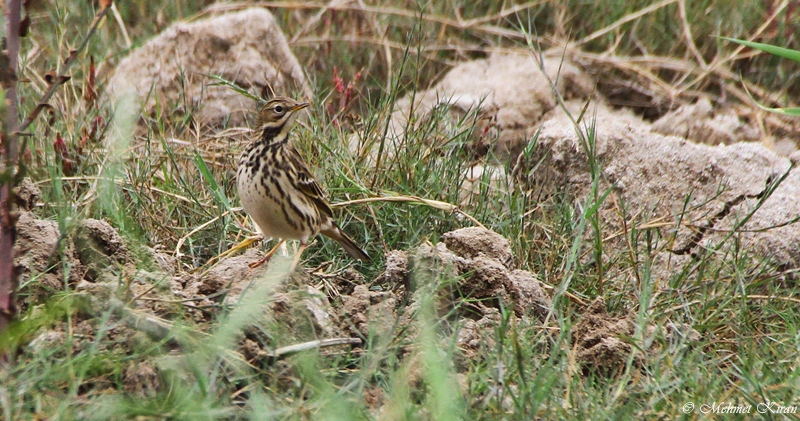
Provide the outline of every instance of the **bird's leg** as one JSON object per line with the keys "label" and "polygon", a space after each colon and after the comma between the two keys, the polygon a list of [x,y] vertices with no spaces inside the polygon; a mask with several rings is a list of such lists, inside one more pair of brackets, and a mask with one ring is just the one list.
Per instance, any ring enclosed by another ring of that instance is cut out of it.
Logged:
{"label": "bird's leg", "polygon": [[265,256],[265,257],[255,262],[250,263],[248,266],[252,269],[262,265],[263,264],[269,261],[272,256],[285,241],[285,240],[281,239]]}
{"label": "bird's leg", "polygon": [[210,259],[204,266],[210,265],[217,261],[234,253],[240,250],[244,249],[248,247],[255,242],[263,240],[265,238],[261,235],[246,237],[243,241],[224,252]]}
{"label": "bird's leg", "polygon": [[307,243],[305,241],[301,241],[300,246],[297,251],[294,258],[293,262],[289,270],[289,273],[292,273],[295,269],[299,262],[302,255],[302,254],[307,247]]}

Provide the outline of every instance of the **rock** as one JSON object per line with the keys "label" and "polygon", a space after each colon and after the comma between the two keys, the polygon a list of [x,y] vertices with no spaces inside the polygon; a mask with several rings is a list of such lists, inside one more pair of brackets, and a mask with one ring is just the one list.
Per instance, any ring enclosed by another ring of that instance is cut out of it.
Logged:
{"label": "rock", "polygon": [[41,333],[28,343],[27,347],[32,354],[40,354],[48,350],[53,350],[62,347],[66,341],[66,331],[60,330],[48,330]]}
{"label": "rock", "polygon": [[76,285],[75,290],[75,296],[86,300],[88,309],[91,314],[99,315],[108,308],[108,303],[114,298],[118,291],[119,284],[116,280],[105,282],[91,282],[84,280]]}
{"label": "rock", "polygon": [[[660,228],[662,238],[675,237],[673,251],[688,255],[704,248],[711,249],[728,238],[726,230],[731,230],[749,213],[754,212],[742,229],[739,239],[741,248],[772,259],[778,265],[796,267],[800,264],[800,228],[798,224],[781,225],[800,214],[800,183],[795,168],[756,212],[758,197],[766,190],[768,181],[782,176],[791,167],[788,159],[780,157],[760,144],[742,142],[727,146],[712,146],[697,144],[678,138],[653,133],[643,128],[611,121],[597,128],[597,159],[605,164],[600,189],[604,190],[613,186],[619,201],[625,204],[628,215],[637,215],[645,220],[663,219],[674,222],[676,215],[685,222],[699,227],[710,223],[713,229],[698,239],[694,238],[697,231],[681,227],[674,233],[674,226]],[[549,158],[539,168],[547,168],[553,179],[559,179],[578,197],[585,201],[591,191],[591,178],[585,153],[578,146],[578,140],[574,133],[567,133],[557,121],[550,121],[543,125],[538,145]],[[607,235],[623,229],[617,209],[609,200],[600,205],[600,213]],[[664,260],[670,251],[661,252]],[[526,179],[538,178],[534,173]]]}
{"label": "rock", "polygon": [[330,304],[326,296],[322,292],[311,286],[306,286],[306,294],[301,300],[318,335],[325,337],[333,337],[337,332],[334,322],[338,321],[331,309]]}
{"label": "rock", "polygon": [[[284,328],[291,329],[287,333],[295,337],[297,341],[330,338],[341,337],[340,322],[340,316],[331,306],[327,296],[313,286],[307,285],[300,288],[274,293],[270,298],[269,310],[265,320],[279,324]],[[303,281],[310,281],[307,277]]]}
{"label": "rock", "polygon": [[444,281],[450,282],[457,279],[469,265],[469,261],[455,254],[448,249],[444,243],[438,243],[435,246],[429,243],[424,243],[413,250],[409,259],[410,287],[413,290],[417,290],[422,287]]}
{"label": "rock", "polygon": [[478,320],[464,319],[463,324],[458,331],[457,338],[458,347],[462,354],[460,361],[456,360],[464,367],[468,367],[469,363],[474,361],[481,356],[481,351],[494,350],[496,345],[495,337],[496,328],[500,319],[499,312],[488,315]]}
{"label": "rock", "polygon": [[152,257],[158,268],[163,272],[167,274],[174,274],[178,273],[179,263],[179,259],[173,254],[155,250],[157,249],[149,248],[148,247],[148,251]]}
{"label": "rock", "polygon": [[[496,128],[497,135],[490,149],[501,158],[518,155],[521,148],[535,132],[535,125],[554,109],[556,104],[549,81],[556,83],[557,88],[569,98],[589,98],[594,90],[594,82],[570,61],[549,53],[544,58],[546,72],[542,72],[530,54],[508,54],[494,53],[487,58],[462,63],[450,70],[438,84],[429,90],[417,92],[412,96],[403,98],[396,103],[389,129],[390,139],[396,143],[402,142],[404,130],[408,127],[414,128],[424,123],[442,106],[448,107],[454,121],[458,121],[471,112],[479,114],[473,141],[483,143],[482,135]],[[409,115],[412,109],[416,115]]]}
{"label": "rock", "polygon": [[757,128],[742,122],[734,112],[714,112],[711,102],[706,98],[702,98],[692,105],[686,105],[666,114],[653,123],[652,128],[654,132],[666,135],[679,136],[695,142],[713,145],[724,144],[729,144],[739,141],[758,141],[760,133]]}
{"label": "rock", "polygon": [[[593,81],[569,60],[547,52],[544,61],[545,74],[540,71],[528,54],[498,54],[456,66],[433,88],[416,94],[413,117],[410,97],[397,102],[390,132],[401,142],[404,128],[419,124],[445,105],[458,110],[479,109],[490,117],[475,117],[497,132],[493,141],[476,149],[514,164],[511,173],[515,186],[543,198],[563,191],[575,198],[575,202],[586,206],[592,190],[591,160],[600,164],[599,191],[613,190],[613,196],[599,205],[601,237],[616,239],[607,243],[609,253],[626,248],[618,204],[622,204],[627,216],[638,216],[627,227],[656,220],[674,222],[657,227],[660,237],[676,245],[671,249],[661,248],[653,267],[658,276],[669,277],[667,262],[671,260],[673,265],[703,249],[713,250],[730,239],[729,230],[740,228],[737,247],[787,268],[800,266],[800,224],[790,224],[800,213],[800,179],[795,168],[762,205],[759,200],[769,181],[786,174],[790,167],[789,161],[756,141],[761,133],[752,124],[744,122],[730,109],[714,109],[709,101],[703,100],[670,113],[655,124],[648,123],[624,109],[614,109],[597,93],[592,93]],[[587,137],[576,134],[575,117],[583,115],[579,128],[591,127],[594,157],[587,157]],[[563,107],[555,105],[548,80],[558,80],[558,90],[566,95]],[[686,224],[711,227],[695,240],[696,229],[691,229]],[[531,143],[532,135],[538,132],[537,142]],[[706,142],[698,145],[686,138]]]}
{"label": "rock", "polygon": [[518,317],[522,317],[528,315],[532,315],[540,321],[544,321],[552,307],[552,303],[548,295],[545,293],[541,283],[531,272],[522,270],[514,270],[510,272],[509,283],[505,285],[511,300],[514,304],[515,312]]}
{"label": "rock", "polygon": [[465,298],[477,299],[481,301],[481,304],[496,308],[500,307],[500,303],[494,304],[493,300],[501,300],[507,304],[511,304],[510,296],[506,287],[510,282],[510,274],[507,268],[497,260],[482,255],[471,259],[468,270],[463,273],[466,277],[458,283],[460,293]]}
{"label": "rock", "polygon": [[144,105],[149,114],[157,103],[170,113],[174,109],[187,113],[193,112],[200,123],[219,127],[224,124],[243,125],[256,104],[252,101],[223,86],[211,86],[217,81],[206,76],[212,74],[219,75],[258,95],[269,81],[276,92],[288,95],[297,95],[310,99],[313,94],[305,79],[302,68],[289,48],[284,35],[270,12],[262,8],[253,8],[191,23],[176,23],[120,61],[108,83],[108,90],[114,100],[132,92],[148,102]]}

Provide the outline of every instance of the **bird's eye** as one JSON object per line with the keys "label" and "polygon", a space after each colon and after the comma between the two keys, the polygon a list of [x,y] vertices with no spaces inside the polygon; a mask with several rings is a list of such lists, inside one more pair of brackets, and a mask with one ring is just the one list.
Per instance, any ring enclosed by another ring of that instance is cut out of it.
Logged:
{"label": "bird's eye", "polygon": [[274,109],[275,112],[278,113],[282,113],[284,110],[282,106],[276,106]]}

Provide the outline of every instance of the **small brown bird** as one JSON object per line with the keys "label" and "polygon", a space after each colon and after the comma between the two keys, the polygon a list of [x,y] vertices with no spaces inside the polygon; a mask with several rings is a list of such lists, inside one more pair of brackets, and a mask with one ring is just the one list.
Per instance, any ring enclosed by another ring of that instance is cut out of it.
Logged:
{"label": "small brown bird", "polygon": [[289,134],[300,111],[311,104],[305,102],[301,103],[287,97],[277,96],[264,103],[259,112],[254,138],[239,158],[237,174],[237,188],[244,209],[255,222],[262,234],[268,238],[278,238],[282,240],[261,260],[250,265],[254,268],[267,261],[285,240],[300,240],[300,247],[290,269],[295,268],[309,240],[320,233],[338,242],[352,258],[369,262],[369,256],[349,237],[339,227],[333,219],[332,211],[323,191],[314,179],[303,159],[289,140]]}

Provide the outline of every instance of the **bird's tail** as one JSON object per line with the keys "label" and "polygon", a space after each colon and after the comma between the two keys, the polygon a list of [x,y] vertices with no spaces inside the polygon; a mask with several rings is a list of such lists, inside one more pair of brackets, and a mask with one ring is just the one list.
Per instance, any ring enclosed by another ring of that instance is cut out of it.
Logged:
{"label": "bird's tail", "polygon": [[359,246],[336,225],[332,229],[322,232],[322,234],[338,242],[349,255],[355,259],[367,262],[372,261],[365,251]]}

